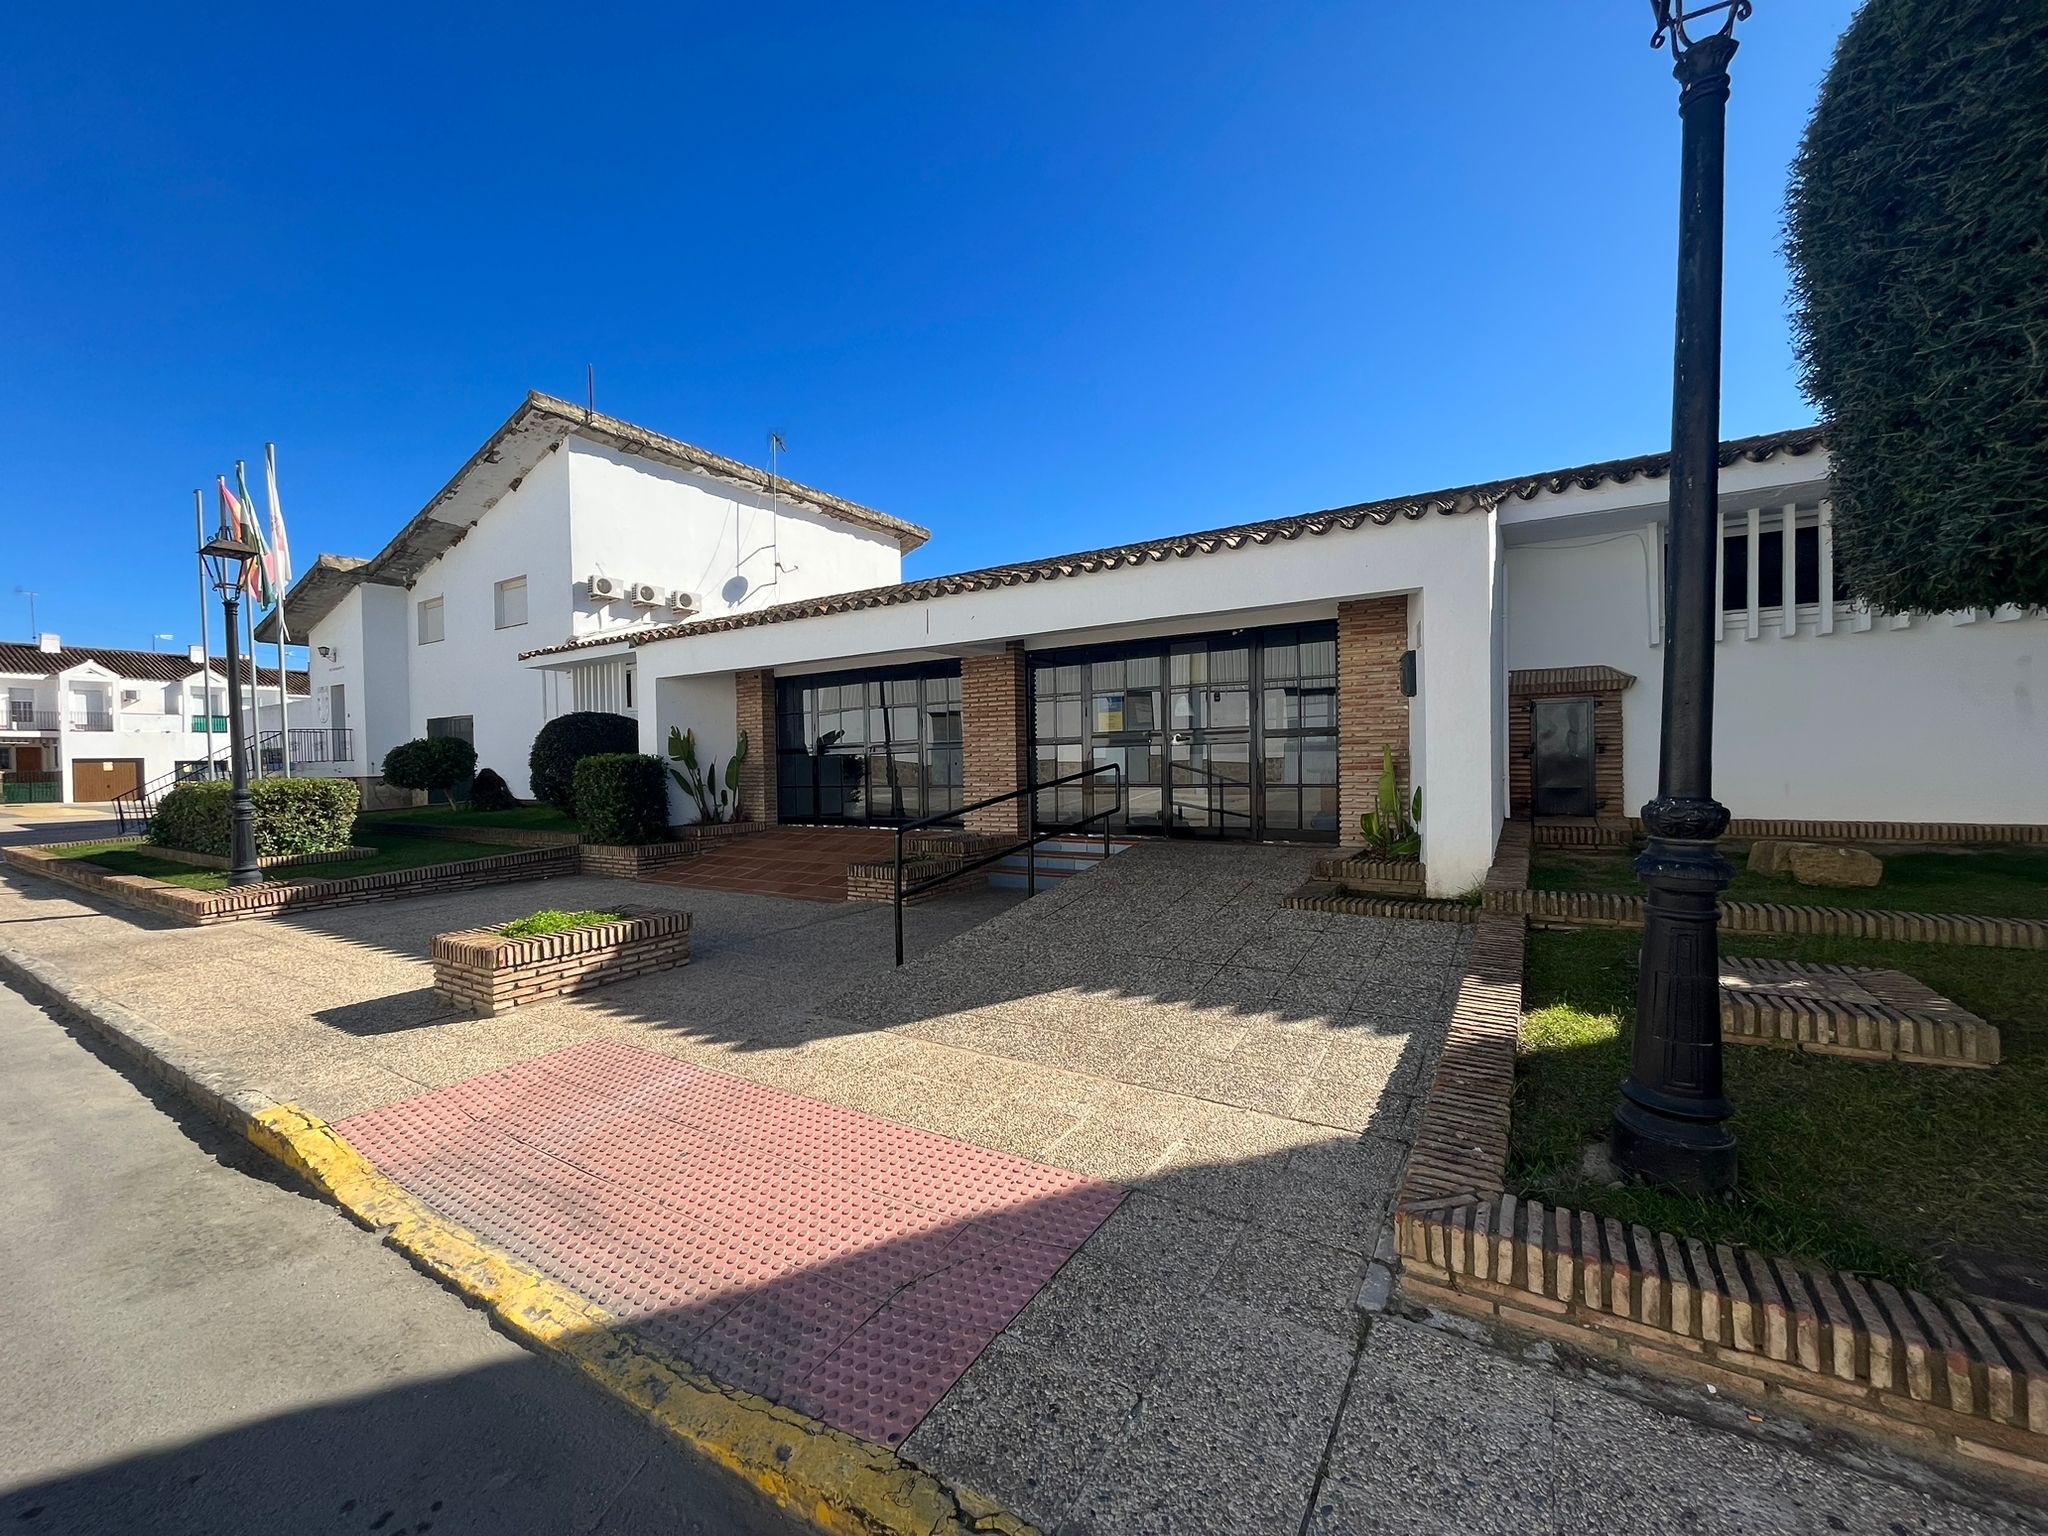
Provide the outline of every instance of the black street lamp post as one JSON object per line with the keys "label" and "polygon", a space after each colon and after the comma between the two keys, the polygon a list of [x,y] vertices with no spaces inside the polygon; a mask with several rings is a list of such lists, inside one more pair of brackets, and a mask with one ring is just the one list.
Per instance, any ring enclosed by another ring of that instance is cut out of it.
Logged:
{"label": "black street lamp post", "polygon": [[229,748],[231,763],[231,786],[229,800],[231,859],[227,882],[232,888],[260,883],[263,878],[257,858],[245,746],[239,647],[239,608],[244,568],[257,552],[253,546],[241,541],[225,524],[199,552],[222,599],[225,621],[227,678],[229,693]]}
{"label": "black street lamp post", "polygon": [[[1702,1197],[1726,1194],[1735,1185],[1736,1151],[1723,1084],[1723,1045],[1720,1026],[1717,900],[1734,872],[1715,850],[1730,814],[1711,794],[1717,535],[1725,123],[1735,23],[1751,14],[1751,0],[1722,0],[1686,11],[1682,0],[1652,0],[1657,22],[1652,47],[1670,39],[1681,89],[1682,157],[1659,786],[1657,796],[1642,808],[1647,844],[1635,867],[1646,888],[1644,933],[1631,1068],[1614,1115],[1611,1151],[1624,1175]],[[1717,15],[1716,30],[1694,39],[1687,24]]]}

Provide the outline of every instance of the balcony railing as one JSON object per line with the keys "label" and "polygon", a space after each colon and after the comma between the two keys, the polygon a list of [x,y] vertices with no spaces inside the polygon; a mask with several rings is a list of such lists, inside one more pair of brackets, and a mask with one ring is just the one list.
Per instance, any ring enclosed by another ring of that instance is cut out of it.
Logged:
{"label": "balcony railing", "polygon": [[99,711],[87,710],[73,712],[70,718],[70,728],[75,731],[113,731],[113,714],[109,711]]}
{"label": "balcony railing", "polygon": [[227,714],[214,715],[210,717],[204,714],[197,714],[190,717],[190,730],[195,733],[206,733],[210,730],[216,734],[225,734],[230,727]]}
{"label": "balcony railing", "polygon": [[0,727],[12,732],[53,732],[59,729],[59,715],[57,711],[37,709],[27,704],[17,705],[9,703],[4,722]]}

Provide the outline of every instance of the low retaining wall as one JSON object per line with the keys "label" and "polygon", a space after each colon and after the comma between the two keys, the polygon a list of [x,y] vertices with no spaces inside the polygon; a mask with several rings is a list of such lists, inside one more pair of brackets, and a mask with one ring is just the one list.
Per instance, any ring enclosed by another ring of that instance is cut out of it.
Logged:
{"label": "low retaining wall", "polygon": [[457,1006],[483,1014],[495,1014],[544,998],[575,993],[636,976],[679,967],[690,962],[690,913],[666,909],[626,908],[619,920],[548,934],[510,939],[493,927],[437,934],[431,944],[435,991]]}
{"label": "low retaining wall", "polygon": [[1505,1195],[1436,1209],[1402,1209],[1395,1219],[1404,1293],[1746,1395],[1778,1400],[1805,1415],[1838,1420],[2030,1476],[2048,1479],[2048,1325],[1971,1299],[1936,1298],[1723,1245],[1714,1245]]}
{"label": "low retaining wall", "polygon": [[406,895],[436,893],[577,872],[575,848],[528,849],[493,857],[322,881],[272,882],[213,891],[196,891],[140,876],[118,874],[83,861],[58,857],[41,847],[10,847],[2,851],[9,866],[190,925],[204,925],[356,904]]}
{"label": "low retaining wall", "polygon": [[[2023,949],[2048,949],[2048,920],[1902,912],[1882,909],[1725,902],[1721,904],[1721,932],[1864,938],[1892,941]],[[1518,912],[1540,925],[1631,928],[1642,927],[1643,897],[1627,894],[1489,889],[1484,892],[1481,903],[1491,910]]]}
{"label": "low retaining wall", "polygon": [[1289,896],[1283,905],[1291,909],[1349,916],[1373,917],[1470,925],[1479,920],[1481,909],[1465,903],[1377,896],[1343,896],[1306,889]]}
{"label": "low retaining wall", "polygon": [[[303,867],[367,857],[379,851],[371,847],[351,846],[339,850],[294,854],[258,856],[256,863],[261,870]],[[165,847],[148,843],[143,837],[112,840],[138,847],[152,856],[197,867],[225,871],[232,867],[231,857]]]}
{"label": "low retaining wall", "polygon": [[1426,893],[1426,867],[1418,860],[1375,859],[1356,853],[1347,853],[1336,857],[1319,860],[1314,867],[1316,878],[1332,881],[1369,894],[1423,898]]}
{"label": "low retaining wall", "polygon": [[633,879],[659,866],[696,856],[701,851],[698,843],[690,841],[635,845],[611,845],[584,843],[577,848],[580,872],[586,875]]}
{"label": "low retaining wall", "polygon": [[[2014,824],[1737,818],[1732,820],[1724,836],[1731,840],[1782,839],[1854,844],[1960,845],[1989,844],[2048,845],[2048,824]],[[1613,817],[1592,822],[1581,820],[1521,822],[1533,828],[1534,842],[1547,846],[1613,845],[1643,835],[1640,817]]]}
{"label": "low retaining wall", "polygon": [[[941,829],[908,834],[904,839],[904,881],[906,889],[919,883],[962,871],[972,862],[1018,840],[1012,837]],[[895,861],[891,858],[848,865],[846,900],[893,903]],[[905,905],[920,905],[946,894],[949,887],[941,887],[906,896]]]}

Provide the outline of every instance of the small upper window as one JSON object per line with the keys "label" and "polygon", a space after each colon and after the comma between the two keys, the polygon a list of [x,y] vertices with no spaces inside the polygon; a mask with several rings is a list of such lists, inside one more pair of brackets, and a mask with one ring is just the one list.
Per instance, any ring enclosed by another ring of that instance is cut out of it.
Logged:
{"label": "small upper window", "polygon": [[495,583],[494,591],[494,606],[495,626],[499,629],[522,626],[527,623],[527,580],[523,575]]}
{"label": "small upper window", "polygon": [[417,609],[418,619],[418,643],[423,645],[442,641],[444,637],[443,599],[437,597],[420,602]]}

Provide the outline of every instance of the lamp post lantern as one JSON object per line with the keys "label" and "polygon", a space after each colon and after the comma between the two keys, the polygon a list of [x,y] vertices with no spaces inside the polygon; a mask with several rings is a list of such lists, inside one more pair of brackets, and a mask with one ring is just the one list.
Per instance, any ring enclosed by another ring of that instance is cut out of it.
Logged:
{"label": "lamp post lantern", "polygon": [[222,599],[225,623],[227,681],[229,693],[228,727],[231,776],[229,807],[231,842],[228,884],[232,887],[261,883],[262,875],[257,863],[252,803],[249,790],[241,693],[241,661],[239,651],[239,610],[244,568],[257,552],[253,545],[241,541],[225,523],[199,552]]}
{"label": "lamp post lantern", "polygon": [[[1681,0],[1651,0],[1657,23],[1651,46],[1671,43],[1682,127],[1681,182],[1659,783],[1656,797],[1642,808],[1647,844],[1634,865],[1646,889],[1644,933],[1630,1071],[1614,1115],[1610,1146],[1624,1175],[1698,1196],[1723,1196],[1734,1187],[1737,1162],[1725,1093],[1719,999],[1718,896],[1734,873],[1715,848],[1730,816],[1711,791],[1716,604],[1725,122],[1736,23],[1752,14],[1751,0],[1724,0],[1687,10]],[[1694,37],[1690,24],[1711,19],[1713,30]]]}

